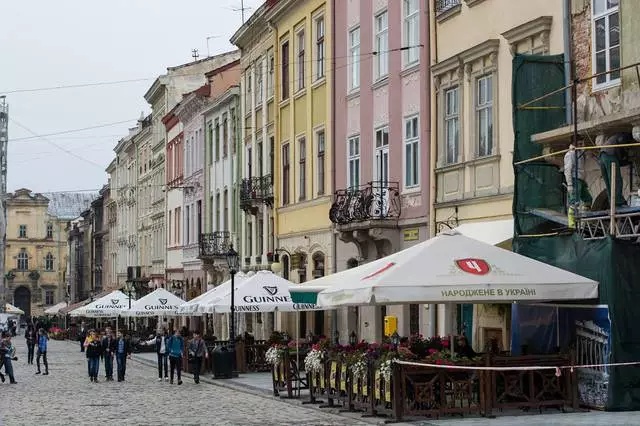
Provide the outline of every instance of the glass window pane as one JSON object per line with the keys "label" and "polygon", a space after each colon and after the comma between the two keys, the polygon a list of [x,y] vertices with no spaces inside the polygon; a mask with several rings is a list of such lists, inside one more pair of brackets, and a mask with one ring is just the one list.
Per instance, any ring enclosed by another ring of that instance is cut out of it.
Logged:
{"label": "glass window pane", "polygon": [[[603,52],[597,53],[596,56],[596,73],[601,73],[605,71],[606,71],[606,53],[604,50]],[[602,83],[606,82],[607,78],[608,77],[604,74],[597,77],[596,76],[597,83]]]}
{"label": "glass window pane", "polygon": [[492,102],[492,76],[490,76],[486,78],[486,98],[488,103]]}
{"label": "glass window pane", "polygon": [[620,41],[619,34],[620,34],[619,21],[619,13],[614,13],[609,16],[609,46],[615,46],[619,45]]}
{"label": "glass window pane", "polygon": [[602,18],[595,21],[595,48],[597,52],[598,52],[606,48],[606,27],[605,18]]}
{"label": "glass window pane", "polygon": [[606,7],[606,0],[593,0],[593,14],[596,15],[600,14],[604,12]]}
{"label": "glass window pane", "polygon": [[[608,69],[616,69],[620,67],[620,47],[615,47],[610,50],[610,68]],[[610,80],[615,80],[620,78],[620,71],[617,71],[610,73]]]}
{"label": "glass window pane", "polygon": [[411,176],[412,176],[411,169],[412,165],[411,156],[411,144],[406,144],[405,147],[405,185],[408,186],[412,185]]}
{"label": "glass window pane", "polygon": [[608,0],[607,2],[607,6],[609,9],[620,6],[619,5],[619,0]]}
{"label": "glass window pane", "polygon": [[486,111],[487,111],[487,155],[491,155],[493,152],[493,124],[492,107],[488,107]]}

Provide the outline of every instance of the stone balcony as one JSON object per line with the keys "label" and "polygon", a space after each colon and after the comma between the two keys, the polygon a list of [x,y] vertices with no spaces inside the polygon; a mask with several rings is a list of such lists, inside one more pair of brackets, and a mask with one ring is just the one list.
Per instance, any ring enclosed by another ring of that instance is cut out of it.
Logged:
{"label": "stone balcony", "polygon": [[242,179],[240,197],[240,205],[242,210],[253,215],[257,214],[258,210],[261,205],[273,206],[274,195],[273,194],[273,178],[271,174],[260,176]]}

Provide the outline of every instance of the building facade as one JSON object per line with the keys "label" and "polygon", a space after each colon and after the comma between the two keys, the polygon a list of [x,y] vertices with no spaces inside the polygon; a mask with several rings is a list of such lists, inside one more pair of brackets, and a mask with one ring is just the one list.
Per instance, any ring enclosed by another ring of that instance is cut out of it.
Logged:
{"label": "building facade", "polygon": [[72,219],[88,208],[96,194],[86,193],[61,193],[41,194],[33,193],[27,189],[19,189],[13,193],[9,193],[6,200],[7,218],[6,250],[5,255],[7,293],[6,300],[25,311],[26,316],[40,316],[46,308],[67,300],[67,237],[66,229],[68,221]]}
{"label": "building facade", "polygon": [[136,266],[140,266],[142,277],[147,278],[152,280],[153,268],[152,260],[154,252],[153,250],[154,244],[153,222],[152,217],[154,210],[153,206],[154,198],[154,176],[152,164],[153,157],[152,142],[153,144],[152,127],[152,115],[140,118],[140,130],[133,139],[133,143],[136,151],[137,167],[136,189],[137,221],[136,225],[138,238],[138,261]]}
{"label": "building facade", "polygon": [[[329,214],[332,198],[332,189],[330,161],[333,155],[332,122],[333,42],[332,2],[319,0],[301,2],[289,0],[269,3],[264,19],[274,27],[274,103],[275,107],[274,122],[274,207],[277,211],[274,226],[276,238],[274,252],[278,254],[283,276],[294,282],[303,283],[332,272],[334,263],[334,240]],[[328,313],[303,313],[298,331],[305,335],[310,332],[329,336],[331,327]],[[282,317],[281,328],[295,329],[295,317],[291,315]],[[243,103],[247,102],[247,90],[251,87],[246,72],[244,78]],[[252,239],[252,248],[262,248],[262,255],[267,248],[256,246],[256,239]]]}
{"label": "building facade", "polygon": [[[428,11],[426,3],[414,0],[372,2],[362,1],[336,2],[335,25],[336,65],[334,106],[335,124],[334,146],[335,190],[330,215],[338,237],[336,245],[338,271],[383,257],[429,238],[428,212],[430,186],[429,161],[430,113],[429,97],[430,93]],[[352,331],[363,339],[380,341],[383,333],[383,319],[386,314],[397,316],[399,333],[403,336],[419,332],[424,307],[411,306],[367,307],[341,311],[339,330],[344,342]]]}

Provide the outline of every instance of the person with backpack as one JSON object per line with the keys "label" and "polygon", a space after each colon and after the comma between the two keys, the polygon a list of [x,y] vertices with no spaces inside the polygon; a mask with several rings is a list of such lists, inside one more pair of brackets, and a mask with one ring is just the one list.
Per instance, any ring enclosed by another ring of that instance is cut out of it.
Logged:
{"label": "person with backpack", "polygon": [[184,340],[180,334],[180,331],[176,329],[174,335],[169,338],[168,344],[169,352],[170,374],[170,384],[173,384],[174,370],[177,374],[178,385],[182,385],[181,374],[182,360],[184,348]]}
{"label": "person with backpack", "polygon": [[48,343],[49,337],[48,339],[47,333],[41,327],[38,332],[38,348],[36,360],[37,370],[36,374],[41,374],[40,363],[41,356],[42,358],[45,371],[43,375],[49,375],[48,368],[47,353]]}
{"label": "person with backpack", "polygon": [[208,358],[208,351],[205,343],[202,339],[199,332],[195,331],[191,342],[190,342],[188,351],[189,361],[192,366],[194,382],[199,385],[200,374],[203,358]]}

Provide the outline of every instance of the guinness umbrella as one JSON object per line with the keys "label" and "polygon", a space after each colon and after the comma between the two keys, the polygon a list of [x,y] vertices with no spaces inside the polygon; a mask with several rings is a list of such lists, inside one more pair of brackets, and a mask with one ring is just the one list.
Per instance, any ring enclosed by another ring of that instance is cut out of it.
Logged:
{"label": "guinness umbrella", "polygon": [[[226,281],[197,297],[181,305],[178,310],[178,315],[184,316],[199,315],[203,313],[213,313],[213,310],[207,311],[207,305],[212,301],[224,296],[230,290],[231,280]],[[244,273],[240,272],[235,275],[235,285],[237,290],[240,283],[248,277]]]}
{"label": "guinness umbrella", "polygon": [[123,310],[127,309],[129,305],[129,297],[119,290],[116,290],[103,297],[96,300],[84,306],[71,311],[69,315],[73,317],[83,316],[89,318],[113,318],[122,314]]}
{"label": "guinness umbrella", "polygon": [[163,288],[159,288],[151,293],[141,298],[131,305],[131,309],[124,310],[121,314],[124,316],[137,317],[171,316],[176,315],[180,306],[184,304],[185,301]]}

